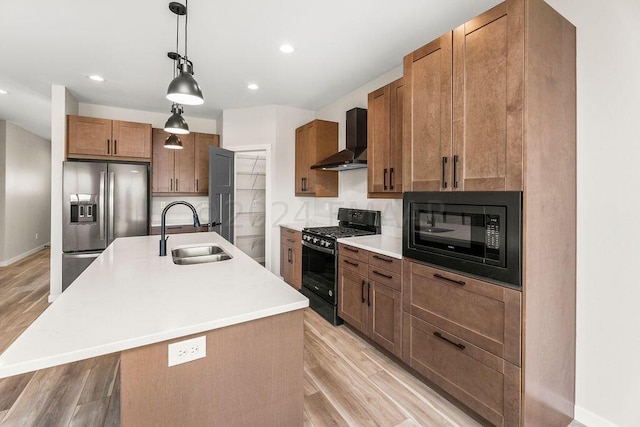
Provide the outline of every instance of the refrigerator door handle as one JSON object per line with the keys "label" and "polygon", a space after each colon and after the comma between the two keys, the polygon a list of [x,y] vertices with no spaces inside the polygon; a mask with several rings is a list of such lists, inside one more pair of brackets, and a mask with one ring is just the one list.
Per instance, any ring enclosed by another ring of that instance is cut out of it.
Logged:
{"label": "refrigerator door handle", "polygon": [[99,240],[105,240],[105,229],[106,225],[105,218],[105,178],[106,172],[100,172],[99,193],[98,209],[99,231]]}
{"label": "refrigerator door handle", "polygon": [[110,244],[114,239],[114,199],[115,177],[115,172],[109,172],[109,181],[108,190],[109,198],[108,202],[109,206],[108,213],[108,243]]}

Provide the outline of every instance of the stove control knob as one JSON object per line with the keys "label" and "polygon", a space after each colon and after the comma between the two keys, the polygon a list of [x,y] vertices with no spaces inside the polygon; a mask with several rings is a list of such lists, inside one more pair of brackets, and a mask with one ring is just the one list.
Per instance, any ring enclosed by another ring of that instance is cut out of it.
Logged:
{"label": "stove control knob", "polygon": [[332,244],[328,241],[325,241],[324,244],[327,248],[328,247]]}
{"label": "stove control knob", "polygon": [[317,243],[319,240],[319,238],[313,238],[313,243]]}
{"label": "stove control knob", "polygon": [[323,238],[322,241],[321,239],[319,243],[322,247],[323,246],[327,243],[326,242]]}

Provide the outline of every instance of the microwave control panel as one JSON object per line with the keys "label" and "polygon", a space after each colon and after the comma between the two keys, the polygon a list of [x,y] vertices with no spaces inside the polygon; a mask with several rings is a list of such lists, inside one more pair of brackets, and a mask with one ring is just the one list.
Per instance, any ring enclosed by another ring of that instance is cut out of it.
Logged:
{"label": "microwave control panel", "polygon": [[500,217],[497,215],[486,215],[486,249],[493,249],[497,250],[500,249]]}

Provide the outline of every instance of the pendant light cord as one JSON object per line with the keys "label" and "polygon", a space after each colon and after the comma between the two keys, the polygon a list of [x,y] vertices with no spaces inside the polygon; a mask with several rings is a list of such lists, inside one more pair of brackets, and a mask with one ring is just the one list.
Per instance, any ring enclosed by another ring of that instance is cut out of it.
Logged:
{"label": "pendant light cord", "polygon": [[187,43],[188,23],[188,12],[189,14],[188,7],[188,0],[185,0],[185,10],[186,8],[185,15],[185,53],[184,58],[186,62],[187,59]]}
{"label": "pendant light cord", "polygon": [[[179,55],[179,14],[176,13],[176,55]],[[174,59],[173,74],[173,75],[174,80],[177,76],[177,58]]]}

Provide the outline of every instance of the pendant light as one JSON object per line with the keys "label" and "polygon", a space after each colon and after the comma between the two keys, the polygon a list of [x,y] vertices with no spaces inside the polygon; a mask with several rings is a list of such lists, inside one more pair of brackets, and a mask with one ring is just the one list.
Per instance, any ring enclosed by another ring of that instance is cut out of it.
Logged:
{"label": "pendant light", "polygon": [[174,103],[171,110],[173,114],[169,118],[165,124],[164,129],[167,132],[173,134],[189,134],[189,129],[188,125],[182,116],[183,111],[183,107],[181,105]]}
{"label": "pendant light", "polygon": [[182,149],[183,145],[179,137],[175,134],[171,134],[166,140],[164,144],[164,148],[173,149]]}
{"label": "pendant light", "polygon": [[197,82],[193,77],[193,63],[188,59],[187,50],[188,22],[188,0],[185,0],[186,6],[176,2],[169,3],[169,9],[178,16],[185,15],[184,57],[180,55],[176,51],[178,75],[173,79],[168,88],[166,97],[173,102],[185,105],[199,105],[204,103],[202,92]]}

